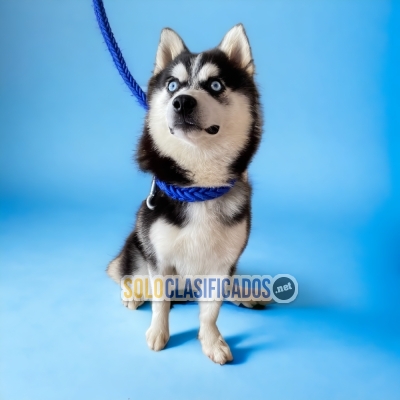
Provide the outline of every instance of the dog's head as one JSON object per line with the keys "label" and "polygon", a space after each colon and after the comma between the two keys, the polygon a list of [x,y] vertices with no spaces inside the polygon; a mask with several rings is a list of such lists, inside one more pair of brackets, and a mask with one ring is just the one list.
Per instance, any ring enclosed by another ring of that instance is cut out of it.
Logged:
{"label": "dog's head", "polygon": [[148,140],[160,155],[171,159],[190,176],[190,182],[209,185],[223,182],[244,172],[259,143],[261,130],[258,94],[254,81],[254,65],[248,40],[242,24],[235,26],[227,33],[218,47],[198,54],[191,53],[177,33],[168,28],[163,30],[157,52],[154,72],[148,87],[149,111],[146,120],[144,135],[148,135]]}

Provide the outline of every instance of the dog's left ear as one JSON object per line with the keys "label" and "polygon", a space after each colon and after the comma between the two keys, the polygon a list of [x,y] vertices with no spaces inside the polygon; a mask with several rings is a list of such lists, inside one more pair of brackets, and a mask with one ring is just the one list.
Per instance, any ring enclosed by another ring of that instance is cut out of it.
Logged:
{"label": "dog's left ear", "polygon": [[188,50],[182,39],[180,37],[176,32],[169,28],[164,28],[161,33],[161,37],[157,51],[155,66],[153,73],[155,75],[165,68],[169,63],[181,53]]}
{"label": "dog's left ear", "polygon": [[246,70],[250,75],[254,74],[255,70],[251,52],[250,44],[242,24],[237,24],[227,33],[218,47],[221,50],[227,55],[229,59],[239,66],[241,68]]}

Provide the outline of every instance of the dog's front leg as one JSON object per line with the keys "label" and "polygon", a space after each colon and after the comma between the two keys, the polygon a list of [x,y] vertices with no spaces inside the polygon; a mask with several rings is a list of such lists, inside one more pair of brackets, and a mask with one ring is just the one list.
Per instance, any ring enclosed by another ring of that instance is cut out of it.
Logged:
{"label": "dog's front leg", "polygon": [[199,339],[201,343],[203,352],[206,355],[213,361],[221,365],[233,360],[233,358],[229,347],[221,335],[217,327],[216,323],[222,302],[214,300],[212,301],[199,301],[200,311],[200,322]]}
{"label": "dog's front leg", "polygon": [[169,323],[170,301],[164,301],[152,300],[152,317],[151,324],[149,328],[146,333],[146,338],[149,348],[155,351],[159,351],[163,349],[167,343],[170,337],[169,332]]}

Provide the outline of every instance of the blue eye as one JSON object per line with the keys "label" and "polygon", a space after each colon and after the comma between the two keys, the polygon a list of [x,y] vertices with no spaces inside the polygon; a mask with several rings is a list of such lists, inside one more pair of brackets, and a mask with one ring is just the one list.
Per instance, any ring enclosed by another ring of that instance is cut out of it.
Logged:
{"label": "blue eye", "polygon": [[220,91],[222,88],[222,86],[220,82],[218,81],[212,81],[211,84],[211,89],[214,91]]}
{"label": "blue eye", "polygon": [[175,81],[171,81],[168,85],[168,89],[171,93],[172,92],[176,91],[178,87],[178,83]]}

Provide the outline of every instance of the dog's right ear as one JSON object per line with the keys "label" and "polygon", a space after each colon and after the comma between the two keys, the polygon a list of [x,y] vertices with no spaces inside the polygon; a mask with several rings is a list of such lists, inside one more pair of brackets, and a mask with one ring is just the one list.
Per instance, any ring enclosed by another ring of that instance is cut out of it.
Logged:
{"label": "dog's right ear", "polygon": [[181,53],[188,50],[183,41],[180,37],[176,32],[169,28],[164,28],[161,33],[161,37],[157,51],[155,66],[153,73],[155,75],[165,68],[171,61]]}

